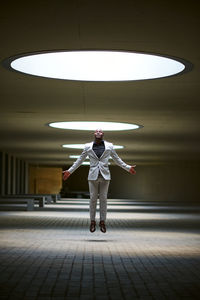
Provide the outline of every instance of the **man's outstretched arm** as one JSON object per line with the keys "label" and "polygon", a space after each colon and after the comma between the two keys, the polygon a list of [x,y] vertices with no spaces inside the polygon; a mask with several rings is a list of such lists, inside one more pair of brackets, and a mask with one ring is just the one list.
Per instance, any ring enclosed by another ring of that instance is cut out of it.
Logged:
{"label": "man's outstretched arm", "polygon": [[87,156],[87,152],[85,147],[83,151],[79,157],[74,163],[68,170],[65,170],[61,173],[63,173],[63,180],[67,180],[72,173],[80,166]]}
{"label": "man's outstretched arm", "polygon": [[136,165],[131,166],[127,164],[119,157],[113,147],[111,154],[111,156],[116,164],[124,169],[134,175],[135,173],[136,175],[136,173],[135,169]]}

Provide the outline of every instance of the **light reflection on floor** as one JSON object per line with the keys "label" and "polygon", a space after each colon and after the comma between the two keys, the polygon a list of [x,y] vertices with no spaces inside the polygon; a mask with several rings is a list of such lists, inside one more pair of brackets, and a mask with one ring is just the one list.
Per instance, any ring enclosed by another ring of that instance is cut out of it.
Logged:
{"label": "light reflection on floor", "polygon": [[[105,285],[104,298],[111,300],[109,289],[109,279],[114,273],[118,276],[112,278],[112,286],[117,290],[120,285],[121,299],[127,300],[126,287],[135,299],[142,299],[143,293],[151,299],[168,299],[170,289],[172,299],[181,299],[186,295],[190,299],[197,299],[199,294],[200,262],[200,229],[199,206],[159,204],[134,201],[118,200],[109,201],[108,205],[107,226],[108,230],[106,234],[101,233],[98,227],[95,233],[91,234],[89,230],[89,200],[70,199],[69,202],[65,200],[60,201],[56,204],[47,205],[44,209],[38,208],[33,212],[21,211],[0,211],[0,258],[2,274],[9,274],[8,279],[4,278],[4,284],[9,288],[3,293],[17,298],[20,292],[13,289],[9,280],[13,272],[18,272],[23,265],[28,271],[26,277],[30,277],[30,285],[25,286],[22,293],[23,297],[30,292],[31,283],[34,278],[31,274],[32,270],[39,272],[48,269],[47,278],[52,265],[56,264],[52,272],[61,272],[61,268],[66,260],[68,265],[75,269],[75,278],[71,277],[63,283],[63,299],[67,296],[70,289],[67,284],[76,283],[80,286],[79,295],[81,297],[82,285],[81,280],[84,282],[88,280],[87,274],[79,279],[80,268],[93,266],[91,278],[97,277]],[[42,284],[38,283],[39,287],[35,299],[42,295]],[[50,288],[45,296],[53,297],[55,290]],[[103,268],[104,272],[94,271],[96,268]],[[161,289],[158,285],[165,285],[166,289]],[[95,288],[91,292],[94,298]],[[43,265],[44,260],[49,263]],[[156,297],[154,294],[156,285]],[[18,282],[16,278],[16,287]]]}

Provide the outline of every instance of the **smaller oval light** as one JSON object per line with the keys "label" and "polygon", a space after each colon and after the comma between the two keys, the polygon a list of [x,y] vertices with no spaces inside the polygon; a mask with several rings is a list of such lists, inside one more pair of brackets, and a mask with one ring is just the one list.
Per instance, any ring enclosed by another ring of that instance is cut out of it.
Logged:
{"label": "smaller oval light", "polygon": [[[65,148],[78,149],[84,149],[85,145],[86,144],[65,144],[61,146]],[[125,146],[118,145],[114,145],[114,149],[123,149],[124,147]]]}

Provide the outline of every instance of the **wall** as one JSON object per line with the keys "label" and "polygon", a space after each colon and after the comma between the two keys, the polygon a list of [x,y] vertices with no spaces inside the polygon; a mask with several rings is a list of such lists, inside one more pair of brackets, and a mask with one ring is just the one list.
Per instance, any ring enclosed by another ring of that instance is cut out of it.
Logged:
{"label": "wall", "polygon": [[[137,165],[137,174],[133,176],[124,170],[117,166],[110,166],[112,178],[109,190],[109,198],[121,198],[128,199],[168,201],[186,201],[191,202],[196,201],[200,201],[200,162],[176,162],[171,163],[148,165]],[[60,193],[62,187],[63,192],[76,191],[88,191],[88,183],[87,178],[89,166],[82,166],[71,175],[67,181],[62,184],[62,169],[54,167],[29,166],[27,162],[20,159],[10,154],[4,152],[0,152],[0,195],[27,193]]]}
{"label": "wall", "polygon": [[15,156],[4,152],[0,152],[0,195],[14,194],[18,194],[27,193],[28,189],[28,163],[25,161],[16,157]]}
{"label": "wall", "polygon": [[[149,201],[147,200],[164,201],[186,201],[191,202],[196,201],[200,201],[200,162],[181,162],[179,163],[172,163],[149,165],[139,165],[136,167],[137,173],[136,175],[132,175],[117,166],[110,166],[112,178],[109,190],[109,198],[114,198],[135,199]],[[64,184],[66,190],[70,191],[73,190],[88,190],[87,175],[88,171],[88,167],[81,166],[78,170],[75,171]]]}
{"label": "wall", "polygon": [[[89,188],[88,187],[88,181],[87,179],[89,170],[89,166],[80,166],[67,180],[63,182],[63,184],[61,192],[61,197],[74,197],[76,196],[72,193],[70,192],[74,192],[83,191],[88,192]],[[65,170],[67,169],[71,166],[66,166],[62,169]]]}
{"label": "wall", "polygon": [[62,187],[62,168],[54,167],[50,167],[36,166],[33,165],[29,166],[29,193],[50,194],[59,194]]}
{"label": "wall", "polygon": [[120,198],[130,198],[146,200],[183,201],[193,202],[194,201],[200,201],[200,192],[199,185],[200,181],[199,170],[200,164],[192,162],[183,162],[181,163],[169,163],[165,164],[155,165],[137,166],[137,174],[133,176],[129,176],[129,174],[124,173],[122,169],[117,169],[117,167],[113,167],[112,173],[113,175],[113,185],[111,185],[111,196],[117,196]]}

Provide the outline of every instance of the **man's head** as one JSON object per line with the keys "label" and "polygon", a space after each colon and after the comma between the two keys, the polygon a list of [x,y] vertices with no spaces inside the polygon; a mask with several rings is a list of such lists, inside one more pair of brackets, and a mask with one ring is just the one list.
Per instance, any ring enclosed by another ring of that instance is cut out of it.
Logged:
{"label": "man's head", "polygon": [[104,133],[102,129],[96,129],[94,133],[94,136],[96,140],[102,140],[104,135]]}

